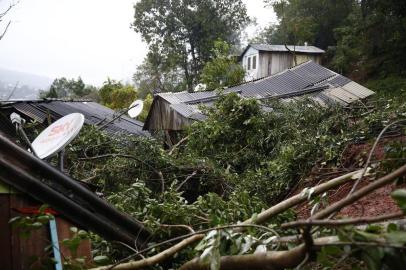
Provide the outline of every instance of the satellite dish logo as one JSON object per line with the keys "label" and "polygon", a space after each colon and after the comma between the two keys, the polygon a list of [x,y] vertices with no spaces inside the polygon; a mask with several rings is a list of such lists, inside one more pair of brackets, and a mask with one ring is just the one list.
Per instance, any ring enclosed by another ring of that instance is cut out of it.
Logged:
{"label": "satellite dish logo", "polygon": [[74,120],[73,118],[71,121],[59,124],[60,125],[53,126],[46,138],[45,138],[39,142],[44,143],[46,143],[51,141],[57,139],[62,136],[62,137],[68,135],[68,134],[73,132],[75,130],[72,128]]}

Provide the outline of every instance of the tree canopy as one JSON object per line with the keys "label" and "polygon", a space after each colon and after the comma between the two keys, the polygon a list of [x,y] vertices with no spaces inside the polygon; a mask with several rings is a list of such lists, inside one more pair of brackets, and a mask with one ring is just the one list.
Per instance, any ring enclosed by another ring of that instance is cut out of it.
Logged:
{"label": "tree canopy", "polygon": [[48,91],[44,91],[39,94],[43,98],[84,98],[88,97],[89,98],[98,99],[97,95],[97,91],[96,87],[90,85],[86,85],[79,76],[77,80],[73,79],[69,79],[62,77],[63,78],[58,78],[54,80],[50,87]]}
{"label": "tree canopy", "polygon": [[109,79],[108,79],[99,90],[99,94],[101,98],[101,103],[104,105],[113,109],[123,109],[128,107],[137,97],[137,92],[135,88],[131,85],[123,85],[121,82]]}
{"label": "tree canopy", "polygon": [[214,55],[212,50],[215,40],[221,39],[232,44],[237,44],[239,39],[239,31],[248,23],[249,19],[246,13],[246,8],[241,0],[222,0],[218,1],[208,0],[199,1],[195,0],[169,0],[161,1],[141,0],[135,4],[135,13],[133,27],[136,32],[140,33],[143,38],[149,45],[150,56],[159,55],[159,64],[149,59],[150,64],[162,71],[170,70],[173,71],[182,70],[185,89],[192,91],[194,85],[196,85],[201,71],[207,61],[209,61]]}
{"label": "tree canopy", "polygon": [[378,76],[390,74],[402,74],[405,69],[403,64],[406,60],[404,52],[406,48],[406,26],[405,19],[406,13],[405,2],[396,0],[387,1],[369,0],[320,1],[316,0],[267,0],[266,2],[273,8],[278,17],[280,23],[267,26],[253,41],[264,41],[274,44],[292,44],[301,45],[305,42],[327,50],[326,63],[330,65],[336,70],[363,80],[371,76]]}
{"label": "tree canopy", "polygon": [[244,79],[245,72],[241,65],[236,61],[235,57],[230,56],[230,45],[222,41],[216,41],[214,45],[213,54],[214,52],[214,58],[206,63],[202,71],[201,78],[201,82],[207,86],[207,90],[213,90],[224,87],[235,85],[242,82]]}

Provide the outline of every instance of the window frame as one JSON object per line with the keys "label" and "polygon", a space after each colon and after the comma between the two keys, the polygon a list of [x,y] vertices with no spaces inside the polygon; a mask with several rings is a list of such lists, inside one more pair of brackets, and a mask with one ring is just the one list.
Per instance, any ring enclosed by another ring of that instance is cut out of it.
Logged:
{"label": "window frame", "polygon": [[251,57],[247,57],[247,70],[251,70]]}

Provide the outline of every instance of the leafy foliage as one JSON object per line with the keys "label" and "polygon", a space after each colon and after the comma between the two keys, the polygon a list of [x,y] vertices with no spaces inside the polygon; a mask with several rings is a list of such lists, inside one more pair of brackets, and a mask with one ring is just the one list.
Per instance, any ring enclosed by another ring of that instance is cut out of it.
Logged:
{"label": "leafy foliage", "polygon": [[133,86],[129,85],[124,85],[120,82],[113,80],[108,79],[103,85],[100,89],[99,92],[101,99],[102,104],[113,109],[120,109],[127,108],[134,101],[137,96],[136,90]]}
{"label": "leafy foliage", "polygon": [[98,96],[97,89],[93,86],[85,85],[83,81],[80,77],[77,80],[73,79],[68,80],[64,77],[55,79],[51,85],[49,90],[41,92],[40,95],[41,98],[90,98],[98,102]]}
{"label": "leafy foliage", "polygon": [[149,46],[150,55],[155,55],[159,56],[159,66],[153,61],[148,62],[154,66],[154,69],[161,67],[160,71],[164,72],[168,70],[174,71],[183,70],[183,80],[187,90],[191,91],[196,83],[204,64],[212,58],[213,54],[212,50],[215,40],[220,39],[233,44],[237,43],[239,35],[238,31],[248,22],[245,6],[242,1],[226,0],[217,1],[209,0],[200,1],[192,0],[185,1],[175,0],[168,0],[159,2],[146,0],[141,0],[134,5],[135,13],[133,26],[135,31],[140,33]]}
{"label": "leafy foliage", "polygon": [[226,43],[221,41],[217,41],[214,45],[214,58],[208,62],[207,62],[202,71],[201,82],[207,86],[207,90],[213,90],[221,88],[235,85],[242,82],[244,79],[245,72],[243,68],[230,56],[230,46]]}
{"label": "leafy foliage", "polygon": [[403,53],[406,43],[404,34],[406,27],[405,20],[406,10],[404,1],[394,0],[389,1],[365,0],[326,1],[308,0],[304,1],[294,0],[266,0],[268,4],[272,6],[278,17],[279,25],[271,25],[262,31],[255,40],[264,40],[276,44],[284,44],[289,43],[299,45],[307,41],[309,43],[327,50],[326,61],[336,70],[352,76],[361,80],[366,80],[371,77],[386,77],[393,74],[402,75],[405,71],[404,67],[405,57]]}
{"label": "leafy foliage", "polygon": [[[373,103],[352,108],[331,107],[324,108],[307,101],[292,103],[280,103],[272,101],[262,104],[252,99],[243,99],[236,94],[221,95],[212,108],[201,108],[207,115],[206,121],[194,123],[183,135],[188,137],[187,142],[170,151],[164,150],[159,140],[121,134],[113,136],[89,127],[84,128],[79,136],[67,149],[67,165],[71,176],[98,185],[98,192],[120,210],[138,219],[154,233],[156,242],[188,233],[190,229],[201,230],[234,223],[255,217],[257,213],[279,201],[300,181],[307,177],[311,168],[316,165],[335,168],[343,165],[340,158],[345,146],[351,143],[365,143],[375,138],[387,123],[404,116],[406,109],[403,95],[391,100],[376,98]],[[285,248],[270,241],[276,234],[287,235],[295,232],[280,229],[278,224],[295,219],[294,211],[287,211],[265,224],[273,233],[252,229],[245,233],[239,233],[223,230],[213,233],[198,245],[199,249],[188,248],[178,253],[172,261],[158,265],[157,269],[178,268],[183,262],[198,255],[215,269],[220,255],[258,252]],[[324,249],[320,255],[320,263],[353,256],[366,262],[369,252],[376,252],[376,248],[352,249]],[[108,258],[113,262],[127,255],[129,251],[91,235],[97,251],[96,256],[102,256],[101,261]],[[350,230],[343,232],[332,231],[343,235],[342,241],[371,241],[355,237],[365,236],[362,232],[355,235]],[[315,211],[326,204],[325,195],[310,200]],[[397,158],[399,148],[392,144],[385,153]],[[160,246],[150,251],[146,256],[155,254],[168,246]],[[380,232],[377,237],[391,239],[394,235]],[[332,233],[331,229],[321,233]]]}
{"label": "leafy foliage", "polygon": [[274,111],[264,112],[257,100],[247,100],[239,98],[235,93],[230,95],[221,97],[213,108],[209,109],[209,116],[206,121],[195,123],[191,128],[192,137],[189,141],[188,148],[196,155],[202,157],[209,157],[229,174],[237,174],[235,186],[242,190],[248,190],[250,194],[258,196],[265,201],[270,202],[277,200],[289,191],[296,182],[320,159],[336,165],[338,156],[342,147],[341,142],[350,140],[352,133],[344,133],[349,115],[339,107],[329,109],[320,107],[315,104],[311,106],[307,103],[289,105],[273,104]]}

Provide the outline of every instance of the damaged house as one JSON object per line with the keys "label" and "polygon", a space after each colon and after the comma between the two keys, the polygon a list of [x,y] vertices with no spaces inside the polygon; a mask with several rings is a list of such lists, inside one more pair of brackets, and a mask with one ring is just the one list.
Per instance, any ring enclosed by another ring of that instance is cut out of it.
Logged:
{"label": "damaged house", "polygon": [[[288,102],[304,98],[309,98],[323,106],[327,106],[334,104],[345,106],[358,101],[374,94],[374,92],[342,75],[339,74],[320,65],[313,61],[308,61],[273,75],[225,89],[223,93],[237,93],[245,98],[254,98],[259,100],[278,99]],[[201,121],[205,119],[199,108],[201,106],[211,106],[218,96],[217,91],[207,91],[190,93],[186,92],[168,93],[160,93],[155,96],[147,118],[144,125],[144,130],[151,132],[164,131],[169,134],[175,132],[183,130],[194,121]]]}

